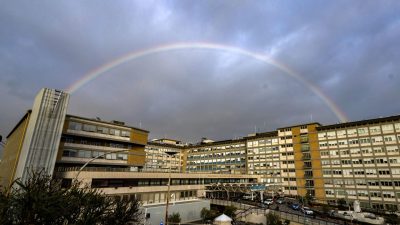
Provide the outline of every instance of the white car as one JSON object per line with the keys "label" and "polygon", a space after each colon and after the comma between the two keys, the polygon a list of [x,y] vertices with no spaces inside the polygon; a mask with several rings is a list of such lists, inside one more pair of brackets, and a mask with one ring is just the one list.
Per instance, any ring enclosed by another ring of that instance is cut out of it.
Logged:
{"label": "white car", "polygon": [[273,199],[266,199],[264,202],[264,204],[268,205],[272,205],[273,203]]}
{"label": "white car", "polygon": [[301,210],[304,214],[309,215],[313,215],[313,211],[308,207],[302,207]]}

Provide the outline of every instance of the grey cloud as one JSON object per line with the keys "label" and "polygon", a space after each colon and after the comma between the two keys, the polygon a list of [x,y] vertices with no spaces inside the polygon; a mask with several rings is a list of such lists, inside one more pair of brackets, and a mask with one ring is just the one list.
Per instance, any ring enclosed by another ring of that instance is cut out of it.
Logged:
{"label": "grey cloud", "polygon": [[[318,1],[203,1],[194,3],[187,1],[169,1],[163,2],[137,1],[115,2],[45,1],[33,3],[29,1],[6,1],[0,9],[0,69],[1,104],[0,135],[8,133],[26,109],[30,108],[35,94],[41,87],[64,89],[95,68],[131,52],[169,43],[199,41],[232,45],[260,53],[271,54],[280,62],[288,66],[318,87],[327,95],[353,120],[379,116],[398,114],[400,109],[396,101],[399,94],[400,74],[400,47],[397,40],[400,35],[400,4],[396,1]],[[196,142],[202,135],[215,139],[231,138],[245,135],[255,130],[266,131],[296,123],[309,122],[312,114],[313,120],[327,124],[339,121],[322,100],[302,84],[271,65],[265,64],[251,58],[225,52],[200,50],[182,50],[151,55],[128,62],[111,70],[79,89],[71,98],[69,113],[90,117],[122,120],[132,125],[149,129],[152,137],[164,136]]]}

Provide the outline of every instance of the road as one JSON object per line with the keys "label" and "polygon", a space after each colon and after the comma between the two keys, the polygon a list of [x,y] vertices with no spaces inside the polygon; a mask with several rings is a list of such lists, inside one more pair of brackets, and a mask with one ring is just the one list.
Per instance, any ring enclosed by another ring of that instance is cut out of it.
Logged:
{"label": "road", "polygon": [[246,204],[257,206],[261,208],[268,208],[272,210],[298,215],[300,217],[305,217],[306,219],[306,223],[307,221],[312,222],[310,221],[314,219],[319,220],[328,221],[332,223],[340,224],[344,224],[344,221],[340,219],[331,218],[326,216],[321,216],[317,214],[315,216],[309,215],[305,215],[300,211],[302,210],[295,210],[293,209],[285,203],[281,204],[273,203],[272,205],[266,206],[267,205],[262,206],[261,203],[256,202],[252,201],[240,200],[241,203]]}

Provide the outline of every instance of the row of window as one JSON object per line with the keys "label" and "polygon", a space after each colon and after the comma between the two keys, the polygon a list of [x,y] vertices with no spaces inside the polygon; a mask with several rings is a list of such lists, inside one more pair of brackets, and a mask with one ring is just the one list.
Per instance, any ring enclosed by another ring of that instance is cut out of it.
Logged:
{"label": "row of window", "polygon": [[63,154],[64,157],[68,157],[87,158],[94,158],[98,157],[98,159],[117,160],[127,160],[127,154],[123,153],[115,153],[105,154],[105,152],[99,151],[82,150],[70,149],[64,149]]}
{"label": "row of window", "polygon": [[359,156],[360,154],[365,155],[369,154],[370,155],[374,153],[375,154],[382,154],[389,153],[387,154],[394,153],[399,153],[399,146],[397,145],[394,145],[390,146],[382,146],[376,147],[370,148],[372,147],[359,148],[355,148],[340,150],[329,150],[331,151],[326,150],[320,151],[321,157],[328,156],[332,157],[337,156],[347,157],[351,155],[355,155]]}
{"label": "row of window", "polygon": [[69,124],[69,129],[73,130],[82,131],[93,132],[110,135],[125,137],[130,137],[130,131],[117,129],[103,126],[99,126],[91,124],[87,124],[73,121],[70,121]]}
{"label": "row of window", "polygon": [[226,152],[212,153],[208,154],[204,154],[192,155],[188,156],[188,160],[199,158],[212,158],[219,157],[236,156],[240,156],[245,154],[245,153],[244,149],[243,151]]}
{"label": "row of window", "polygon": [[236,164],[245,163],[245,159],[243,158],[237,158],[227,159],[223,158],[225,159],[209,160],[199,161],[201,160],[195,161],[190,161],[189,160],[188,165],[205,164]]}
{"label": "row of window", "polygon": [[218,150],[222,150],[238,148],[245,147],[245,144],[243,143],[239,144],[236,144],[220,146],[204,147],[193,149],[190,150],[190,152],[204,152]]}
{"label": "row of window", "polygon": [[397,136],[397,138],[396,137],[395,135],[387,135],[385,136],[378,136],[363,138],[344,140],[340,140],[324,141],[320,142],[319,145],[321,147],[330,147],[335,146],[333,147],[340,146],[356,145],[360,144],[362,145],[380,143],[386,142],[384,143],[391,143],[396,142],[396,138],[400,141],[400,135]]}
{"label": "row of window", "polygon": [[400,159],[399,157],[396,157],[392,158],[374,158],[354,159],[350,159],[338,160],[334,159],[330,160],[321,160],[322,165],[344,165],[363,164],[387,164],[387,163],[391,164],[395,164],[400,163]]}
{"label": "row of window", "polygon": [[323,169],[323,174],[326,175],[388,175],[392,174],[395,175],[399,175],[400,173],[400,169],[391,169],[387,168],[389,169],[349,169],[331,170]]}
{"label": "row of window", "polygon": [[325,192],[328,195],[334,195],[351,196],[368,197],[372,197],[395,198],[397,194],[397,198],[400,198],[400,192],[397,192],[395,196],[395,192],[387,191],[376,191],[356,190],[342,190],[326,189]]}
{"label": "row of window", "polygon": [[333,131],[325,132],[319,132],[318,134],[318,138],[321,139],[325,139],[325,138],[329,139],[344,138],[348,137],[361,136],[370,134],[391,133],[395,131],[400,132],[400,123],[395,123],[397,124],[387,124],[379,126],[380,125],[368,127],[354,128],[350,129]]}
{"label": "row of window", "polygon": [[352,179],[339,179],[341,180],[333,179],[325,179],[325,184],[328,185],[340,185],[338,186],[347,185],[355,185],[357,182],[357,185],[379,186],[384,186],[388,187],[391,186],[400,187],[400,180],[396,181],[386,180],[361,180],[358,182]]}

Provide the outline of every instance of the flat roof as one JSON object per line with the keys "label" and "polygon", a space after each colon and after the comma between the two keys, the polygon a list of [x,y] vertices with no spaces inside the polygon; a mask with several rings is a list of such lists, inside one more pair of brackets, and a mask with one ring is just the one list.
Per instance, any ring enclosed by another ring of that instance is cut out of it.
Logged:
{"label": "flat roof", "polygon": [[342,123],[335,124],[317,127],[318,132],[319,131],[322,130],[326,130],[340,128],[357,126],[371,124],[385,122],[400,120],[400,115],[397,115],[393,116],[383,117],[372,119],[370,119],[357,121]]}
{"label": "flat roof", "polygon": [[111,122],[100,120],[89,118],[87,118],[79,116],[68,114],[67,113],[66,117],[76,118],[84,120],[86,120],[94,122],[102,123],[110,125],[124,127],[133,129],[142,131],[148,133],[149,133],[149,131],[139,128],[131,126],[123,125]]}
{"label": "flat roof", "polygon": [[303,126],[308,125],[317,125],[321,126],[323,125],[318,122],[309,122],[311,123],[300,124],[288,126],[277,128],[277,130],[281,129],[290,128]]}
{"label": "flat roof", "polygon": [[153,145],[158,146],[169,147],[174,148],[183,149],[186,147],[184,146],[174,145],[172,144],[164,143],[149,141],[148,140],[147,145]]}

